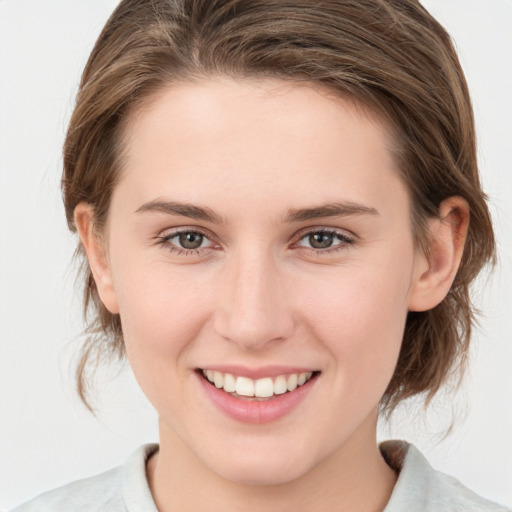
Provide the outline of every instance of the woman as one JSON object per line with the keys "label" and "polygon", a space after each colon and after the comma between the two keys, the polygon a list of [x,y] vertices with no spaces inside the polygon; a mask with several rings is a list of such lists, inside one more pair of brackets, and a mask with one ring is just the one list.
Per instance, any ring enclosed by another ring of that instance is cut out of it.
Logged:
{"label": "woman", "polygon": [[207,509],[290,510],[501,510],[430,467],[415,448],[404,443],[376,444],[376,423],[379,412],[390,412],[403,399],[422,393],[428,402],[466,356],[473,317],[468,294],[469,284],[495,252],[492,227],[477,173],[472,113],[464,77],[445,31],[415,2],[179,2],[122,1],[100,36],[86,68],[65,145],[63,192],[70,229],[79,233],[86,264],[86,303],[97,315],[89,330],[105,336],[89,338],[80,367],[81,394],[86,400],[84,367],[95,353],[126,354],[141,387],[159,413],[160,445],[141,448],[122,469],[50,493],[19,510],[200,510]]}

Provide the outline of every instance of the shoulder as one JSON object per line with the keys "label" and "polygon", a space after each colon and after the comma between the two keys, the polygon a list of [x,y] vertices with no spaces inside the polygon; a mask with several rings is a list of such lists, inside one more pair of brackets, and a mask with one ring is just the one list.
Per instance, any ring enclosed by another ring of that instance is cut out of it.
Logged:
{"label": "shoulder", "polygon": [[56,512],[73,510],[82,511],[112,510],[113,511],[124,510],[122,503],[121,480],[121,468],[117,468],[93,477],[77,481],[43,494],[14,510],[13,512]]}
{"label": "shoulder", "polygon": [[145,464],[148,457],[157,449],[157,445],[144,445],[132,454],[126,463],[122,466],[92,477],[77,481],[43,494],[13,510],[12,512],[97,512],[107,510],[111,512],[123,512],[133,510],[145,510],[149,512],[156,511],[147,482],[145,470]]}
{"label": "shoulder", "polygon": [[384,512],[404,512],[412,510],[421,510],[425,512],[437,512],[441,510],[445,512],[512,512],[508,509],[479,496],[467,488],[456,479],[432,468],[426,459],[414,446],[402,441],[389,441],[381,444],[381,451],[388,464],[399,472],[399,476],[390,500]]}

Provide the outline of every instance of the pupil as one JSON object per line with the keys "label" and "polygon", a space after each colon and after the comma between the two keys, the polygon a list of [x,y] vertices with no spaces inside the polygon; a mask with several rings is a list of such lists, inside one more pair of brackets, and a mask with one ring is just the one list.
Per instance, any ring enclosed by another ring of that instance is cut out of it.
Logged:
{"label": "pupil", "polygon": [[331,246],[333,242],[333,235],[328,233],[315,233],[309,236],[309,241],[312,247],[317,249],[326,248]]}
{"label": "pupil", "polygon": [[179,236],[179,240],[180,244],[183,248],[190,249],[195,249],[201,246],[203,239],[203,235],[198,233],[194,233],[188,232],[190,233],[181,233]]}

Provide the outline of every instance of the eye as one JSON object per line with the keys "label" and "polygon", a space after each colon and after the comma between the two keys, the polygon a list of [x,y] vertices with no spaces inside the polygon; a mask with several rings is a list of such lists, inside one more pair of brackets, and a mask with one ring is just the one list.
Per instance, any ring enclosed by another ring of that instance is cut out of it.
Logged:
{"label": "eye", "polygon": [[182,248],[189,249],[195,249],[200,248],[206,239],[201,233],[193,232],[184,232],[177,234],[173,237],[179,244]]}
{"label": "eye", "polygon": [[180,231],[176,231],[158,237],[159,243],[175,252],[182,253],[198,252],[200,250],[209,248],[213,246],[213,242],[203,233],[195,230],[182,230]]}
{"label": "eye", "polygon": [[331,247],[335,239],[334,233],[319,232],[321,233],[313,233],[308,235],[307,239],[312,248],[318,249],[322,249],[326,248]]}
{"label": "eye", "polygon": [[330,250],[328,249],[335,250],[345,248],[349,245],[355,243],[354,239],[345,233],[333,230],[319,229],[321,230],[310,231],[300,238],[300,239],[296,246],[313,249],[317,251]]}

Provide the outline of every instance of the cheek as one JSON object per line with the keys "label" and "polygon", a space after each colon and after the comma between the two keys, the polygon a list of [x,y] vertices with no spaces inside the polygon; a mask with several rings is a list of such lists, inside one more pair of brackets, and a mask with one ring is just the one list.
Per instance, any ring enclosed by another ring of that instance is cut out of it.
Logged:
{"label": "cheek", "polygon": [[[322,290],[313,296],[309,294],[310,299],[303,305],[302,309],[309,312],[307,319],[309,328],[314,332],[315,336],[329,351],[336,370],[333,374],[337,380],[337,385],[346,390],[357,391],[353,396],[358,399],[366,395],[380,400],[393,374],[400,350],[407,313],[407,302],[410,281],[404,273],[404,268],[390,261],[382,260],[374,265],[354,266],[341,271],[338,279],[329,279]],[[305,296],[305,291],[298,291],[297,296]]]}
{"label": "cheek", "polygon": [[150,379],[154,369],[164,366],[169,375],[180,367],[179,362],[185,357],[207,316],[205,303],[209,301],[206,293],[208,288],[204,286],[204,276],[190,279],[190,272],[186,273],[179,268],[172,268],[163,261],[131,261],[126,260],[118,264],[114,281],[119,307],[127,355],[134,370],[139,379],[147,375]]}
{"label": "cheek", "polygon": [[119,300],[120,312],[127,357],[138,383],[149,400],[161,415],[171,411],[172,420],[167,418],[172,425],[190,405],[186,400],[190,368],[190,354],[194,348],[200,326],[205,322],[205,309],[200,303],[200,285],[190,281],[181,279],[180,275],[170,275],[150,266],[142,272],[132,272],[120,277]]}

